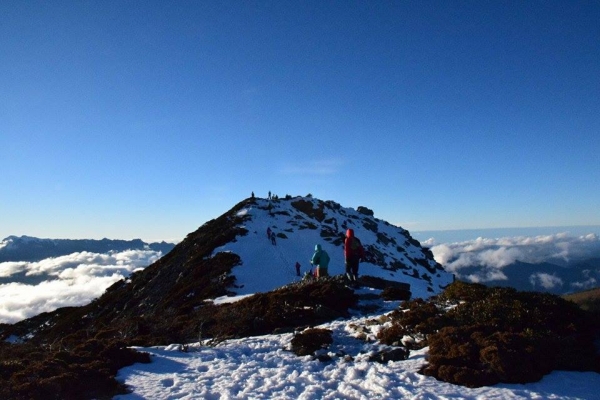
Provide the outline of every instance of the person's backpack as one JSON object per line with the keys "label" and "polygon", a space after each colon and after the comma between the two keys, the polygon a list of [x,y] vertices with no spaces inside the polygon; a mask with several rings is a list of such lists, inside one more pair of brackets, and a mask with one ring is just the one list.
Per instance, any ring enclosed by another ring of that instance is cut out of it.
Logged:
{"label": "person's backpack", "polygon": [[351,252],[354,258],[360,258],[364,257],[364,250],[361,243],[359,239],[355,237],[352,238],[352,243],[350,244]]}
{"label": "person's backpack", "polygon": [[322,250],[321,252],[320,261],[319,265],[326,267],[328,266],[330,259],[329,255],[328,254],[326,251]]}

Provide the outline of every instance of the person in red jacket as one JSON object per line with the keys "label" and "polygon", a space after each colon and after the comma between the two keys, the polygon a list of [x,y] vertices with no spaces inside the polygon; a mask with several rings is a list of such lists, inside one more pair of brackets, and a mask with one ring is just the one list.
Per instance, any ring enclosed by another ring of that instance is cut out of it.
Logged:
{"label": "person in red jacket", "polygon": [[358,278],[358,274],[359,262],[364,259],[365,255],[364,249],[359,239],[356,236],[355,238],[353,229],[348,229],[346,233],[346,238],[344,244],[345,267],[346,273],[347,278],[352,281],[356,282]]}

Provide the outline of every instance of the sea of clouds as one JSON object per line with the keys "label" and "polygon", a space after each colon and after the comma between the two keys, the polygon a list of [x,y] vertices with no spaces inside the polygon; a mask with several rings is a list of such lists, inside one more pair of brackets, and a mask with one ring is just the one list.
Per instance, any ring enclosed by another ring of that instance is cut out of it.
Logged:
{"label": "sea of clouds", "polygon": [[[600,237],[594,233],[576,236],[568,233],[558,233],[549,235],[506,237],[493,239],[480,237],[474,240],[452,243],[446,243],[436,244],[435,239],[424,240],[423,245],[430,247],[435,259],[448,271],[454,273],[459,277],[474,282],[483,282],[507,279],[503,272],[504,268],[518,261],[531,264],[549,263],[561,266],[569,266],[579,261],[583,261],[600,257]],[[561,280],[553,275],[545,273],[533,273],[530,278],[532,286],[538,286],[549,289],[562,284]],[[576,287],[583,289],[598,285],[592,276],[588,280],[572,284]],[[472,271],[473,266],[479,268],[478,272],[465,274],[462,271]]]}
{"label": "sea of clouds", "polygon": [[149,250],[129,250],[104,254],[79,252],[59,257],[45,259],[38,262],[0,262],[0,277],[4,283],[0,285],[0,323],[14,323],[27,318],[62,307],[84,305],[103,294],[106,289],[114,283],[129,276],[132,272],[150,265],[162,256],[161,252]]}
{"label": "sea of clouds", "polygon": [[577,260],[596,257],[600,256],[600,241],[598,235],[592,233],[582,236],[572,236],[567,233],[558,233],[558,234],[529,237],[508,237],[492,239],[480,237],[474,240],[454,243],[435,244],[435,239],[430,239],[422,244],[430,247],[436,260],[449,271],[454,272],[462,268],[479,265],[496,268],[501,268],[517,261],[532,263],[550,262],[561,265]]}

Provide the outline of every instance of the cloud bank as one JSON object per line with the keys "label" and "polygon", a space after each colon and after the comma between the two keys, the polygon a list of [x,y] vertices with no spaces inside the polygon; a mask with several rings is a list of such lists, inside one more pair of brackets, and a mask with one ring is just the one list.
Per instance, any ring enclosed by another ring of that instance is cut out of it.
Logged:
{"label": "cloud bank", "polygon": [[553,275],[548,274],[544,273],[535,273],[530,276],[530,282],[532,286],[540,286],[545,289],[552,289],[563,286],[563,280],[560,278]]}
{"label": "cloud bank", "polygon": [[532,237],[508,237],[496,239],[478,238],[472,241],[454,243],[436,244],[433,238],[422,243],[430,248],[436,260],[445,267],[448,271],[455,272],[465,267],[482,266],[500,269],[517,261],[532,263],[550,262],[560,265],[564,265],[570,261],[596,257],[600,257],[600,239],[595,233],[577,237],[571,236],[566,233]]}
{"label": "cloud bank", "polygon": [[161,252],[149,250],[129,250],[104,254],[81,252],[54,258],[50,258],[37,262],[0,262],[0,274],[1,282],[7,282],[0,285],[0,323],[14,323],[27,318],[62,307],[84,305],[103,294],[110,285],[128,276],[137,269],[142,269],[156,261],[162,256]]}
{"label": "cloud bank", "polygon": [[[573,236],[566,233],[529,237],[507,237],[495,239],[481,238],[470,241],[451,243],[437,244],[433,238],[423,242],[423,245],[430,247],[435,259],[448,271],[456,274],[459,278],[474,282],[500,281],[508,279],[502,269],[516,262],[532,264],[550,263],[562,267],[567,267],[578,261],[600,258],[600,240],[597,234],[589,234],[581,236]],[[561,288],[566,282],[554,275],[535,271],[531,271],[529,281],[532,287],[540,287],[546,289],[554,289]],[[587,281],[569,283],[574,288],[583,289],[593,287],[597,285],[593,272],[588,271]]]}

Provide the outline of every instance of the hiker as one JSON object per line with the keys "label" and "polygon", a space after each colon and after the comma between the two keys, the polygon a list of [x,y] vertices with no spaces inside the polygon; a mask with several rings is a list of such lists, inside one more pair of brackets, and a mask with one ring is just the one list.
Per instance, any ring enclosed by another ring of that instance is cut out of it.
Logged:
{"label": "hiker", "polygon": [[326,251],[322,249],[320,244],[315,245],[315,251],[310,262],[316,267],[316,277],[319,278],[328,276],[328,267],[330,259],[329,255]]}
{"label": "hiker", "polygon": [[271,232],[271,241],[272,245],[276,245],[276,240],[275,233],[273,232]]}
{"label": "hiker", "polygon": [[297,276],[301,276],[300,271],[301,266],[299,262],[296,262],[295,266],[296,270],[296,272]]}
{"label": "hiker", "polygon": [[270,201],[271,197],[271,191],[269,191],[268,194],[268,198]]}
{"label": "hiker", "polygon": [[267,238],[270,239],[271,239],[271,230],[269,226],[267,229]]}
{"label": "hiker", "polygon": [[365,255],[364,249],[359,239],[356,236],[355,238],[353,229],[348,229],[346,233],[346,237],[344,245],[345,267],[346,273],[346,277],[351,281],[356,282],[358,278],[358,274],[359,262],[364,259]]}
{"label": "hiker", "polygon": [[255,197],[255,195],[253,191],[251,193],[251,198],[254,199]]}

